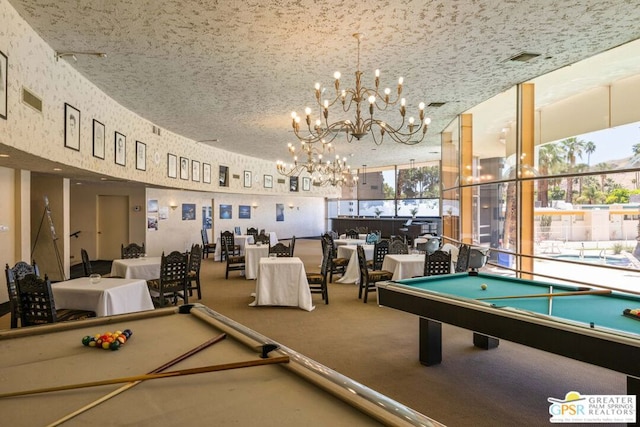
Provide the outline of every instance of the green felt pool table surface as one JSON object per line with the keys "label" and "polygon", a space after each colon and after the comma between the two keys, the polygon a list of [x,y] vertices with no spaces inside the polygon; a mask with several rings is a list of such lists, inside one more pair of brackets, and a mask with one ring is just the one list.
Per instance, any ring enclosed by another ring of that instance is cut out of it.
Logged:
{"label": "green felt pool table surface", "polygon": [[[596,328],[607,328],[633,334],[640,334],[640,321],[623,315],[625,309],[640,309],[640,296],[615,292],[604,295],[582,295],[553,297],[551,304],[548,297],[515,298],[505,299],[485,299],[498,297],[553,293],[563,293],[580,290],[578,286],[561,285],[544,282],[480,273],[473,275],[466,273],[453,274],[401,280],[394,283],[414,290],[476,300],[482,298],[485,303],[500,307],[507,307],[551,316],[563,320],[582,323],[589,325],[593,322]],[[481,288],[482,284],[488,285],[486,291]]]}

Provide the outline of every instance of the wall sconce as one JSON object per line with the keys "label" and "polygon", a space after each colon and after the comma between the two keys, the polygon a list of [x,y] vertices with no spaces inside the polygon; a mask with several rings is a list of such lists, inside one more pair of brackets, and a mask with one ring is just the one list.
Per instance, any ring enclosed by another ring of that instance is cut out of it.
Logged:
{"label": "wall sconce", "polygon": [[172,210],[176,210],[178,207],[178,205],[174,204],[170,204],[169,206]]}
{"label": "wall sconce", "polygon": [[253,210],[254,209],[258,208],[259,205],[257,203],[253,203],[252,206]]}
{"label": "wall sconce", "polygon": [[294,206],[293,204],[289,204],[288,206],[291,210],[292,208],[293,210]]}

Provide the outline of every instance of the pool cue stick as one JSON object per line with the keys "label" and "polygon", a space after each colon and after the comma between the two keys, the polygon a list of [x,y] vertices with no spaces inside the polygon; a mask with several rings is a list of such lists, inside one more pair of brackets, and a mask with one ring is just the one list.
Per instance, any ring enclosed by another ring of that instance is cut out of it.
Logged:
{"label": "pool cue stick", "polygon": [[478,298],[475,300],[486,300],[509,299],[529,298],[548,297],[561,297],[565,296],[588,295],[609,294],[613,291],[609,290],[593,290],[589,291],[564,292],[554,293],[534,294],[522,295],[500,296],[494,297],[490,297]]}
{"label": "pool cue stick", "polygon": [[[548,315],[552,315],[552,310],[553,298],[550,297],[548,301]],[[553,286],[549,286],[549,293],[553,293]]]}
{"label": "pool cue stick", "polygon": [[59,386],[0,394],[0,398],[14,397],[26,395],[68,390],[131,382],[190,375],[251,367],[274,364],[289,363],[290,359],[288,356],[281,356],[272,358],[251,360],[215,365],[158,373],[148,374],[95,381],[91,382]]}
{"label": "pool cue stick", "polygon": [[[132,388],[142,381],[136,381],[126,384],[77,410],[50,424],[46,427],[56,427],[82,413]],[[203,350],[223,340],[227,337],[226,333],[222,333],[198,346],[179,356],[157,368],[149,372],[149,374],[157,373],[161,372]]]}

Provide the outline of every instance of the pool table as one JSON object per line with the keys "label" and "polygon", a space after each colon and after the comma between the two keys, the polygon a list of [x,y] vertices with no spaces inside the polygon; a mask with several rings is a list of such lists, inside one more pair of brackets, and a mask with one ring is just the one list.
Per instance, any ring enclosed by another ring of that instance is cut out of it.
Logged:
{"label": "pool table", "polygon": [[[169,371],[258,359],[288,356],[290,362],[168,378],[146,380],[84,412],[78,411],[124,385],[119,384],[2,398],[0,404],[3,425],[19,426],[54,425],[67,418],[65,425],[227,425],[260,425],[264,426],[301,425],[401,425],[440,426],[437,422],[229,319],[202,305],[191,305],[42,326],[0,331],[0,393],[4,393],[146,374],[214,337],[225,332],[226,338],[178,363]],[[134,333],[119,350],[114,351],[85,347],[81,342],[83,336],[129,328]],[[276,350],[264,351],[267,343],[278,346]],[[79,412],[69,420],[68,414]]]}
{"label": "pool table", "polygon": [[[458,273],[378,283],[378,304],[419,316],[419,357],[421,363],[428,366],[442,363],[442,322],[474,331],[473,342],[475,346],[487,349],[498,347],[500,338],[617,371],[627,375],[627,393],[640,395],[640,321],[622,315],[624,310],[640,308],[640,296],[613,291],[605,295],[581,295],[520,298],[526,295],[577,292],[585,289],[576,286],[562,285],[483,273]],[[518,296],[519,298],[499,298],[505,296]]]}

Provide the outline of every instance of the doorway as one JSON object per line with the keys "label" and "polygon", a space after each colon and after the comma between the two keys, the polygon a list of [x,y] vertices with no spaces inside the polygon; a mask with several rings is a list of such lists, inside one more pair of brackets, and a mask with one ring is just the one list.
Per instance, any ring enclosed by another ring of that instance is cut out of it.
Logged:
{"label": "doorway", "polygon": [[103,260],[108,260],[119,259],[121,256],[121,245],[129,242],[129,216],[128,212],[129,202],[129,196],[114,196],[110,195],[106,196],[99,195],[97,203],[97,258]]}

